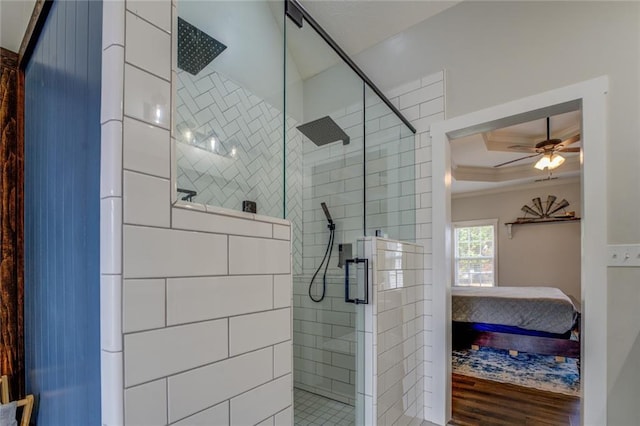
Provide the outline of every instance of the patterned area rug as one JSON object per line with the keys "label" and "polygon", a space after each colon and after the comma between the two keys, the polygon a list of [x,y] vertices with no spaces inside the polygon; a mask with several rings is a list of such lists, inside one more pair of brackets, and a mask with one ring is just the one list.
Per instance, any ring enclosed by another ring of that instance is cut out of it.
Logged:
{"label": "patterned area rug", "polygon": [[580,388],[579,368],[576,359],[567,358],[565,362],[556,362],[554,357],[550,356],[526,353],[519,353],[516,357],[509,355],[509,351],[486,348],[481,348],[477,351],[471,350],[454,350],[452,356],[453,372],[458,374],[506,383],[575,396],[579,396]]}

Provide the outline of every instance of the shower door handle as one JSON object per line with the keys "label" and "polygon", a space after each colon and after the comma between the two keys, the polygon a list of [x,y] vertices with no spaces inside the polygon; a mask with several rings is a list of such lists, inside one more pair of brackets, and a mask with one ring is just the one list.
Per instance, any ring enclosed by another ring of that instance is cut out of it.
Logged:
{"label": "shower door handle", "polygon": [[[368,259],[364,258],[363,259],[357,258],[352,259],[347,259],[345,262],[345,302],[349,303],[360,304],[369,304],[369,293],[368,270]],[[353,263],[357,265],[359,263],[364,263],[364,299],[360,299],[356,298],[352,299],[350,296],[349,269],[349,265]]]}

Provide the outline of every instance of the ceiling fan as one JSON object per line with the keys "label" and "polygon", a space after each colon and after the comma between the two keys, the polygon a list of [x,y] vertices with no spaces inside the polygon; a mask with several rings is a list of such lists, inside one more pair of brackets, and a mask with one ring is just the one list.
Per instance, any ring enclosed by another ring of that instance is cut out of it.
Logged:
{"label": "ceiling fan", "polygon": [[580,140],[581,135],[579,133],[571,137],[564,140],[550,138],[550,116],[546,120],[547,127],[546,140],[539,142],[533,147],[525,145],[512,145],[507,148],[516,152],[533,152],[534,154],[526,156],[520,158],[495,165],[494,168],[500,167],[506,165],[526,159],[543,155],[535,164],[534,167],[540,170],[548,169],[552,170],[564,163],[565,159],[557,152],[580,152],[580,148],[576,147],[572,148],[568,146]]}

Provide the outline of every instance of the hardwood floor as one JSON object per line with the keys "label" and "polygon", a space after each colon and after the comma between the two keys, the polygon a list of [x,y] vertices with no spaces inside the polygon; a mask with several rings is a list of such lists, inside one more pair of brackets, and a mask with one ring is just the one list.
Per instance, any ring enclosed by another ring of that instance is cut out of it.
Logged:
{"label": "hardwood floor", "polygon": [[453,420],[448,424],[457,426],[478,425],[511,425],[578,426],[580,422],[580,398],[542,391],[534,389],[453,374],[452,379],[452,402]]}

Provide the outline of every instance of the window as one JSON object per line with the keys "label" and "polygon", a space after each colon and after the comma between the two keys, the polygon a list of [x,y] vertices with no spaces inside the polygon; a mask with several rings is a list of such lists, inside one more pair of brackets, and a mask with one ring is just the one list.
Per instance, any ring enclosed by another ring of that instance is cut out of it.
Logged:
{"label": "window", "polygon": [[463,222],[457,222],[453,224],[454,234],[453,238],[454,258],[454,286],[478,286],[487,287],[496,285],[497,261],[496,257],[497,243],[497,219]]}

